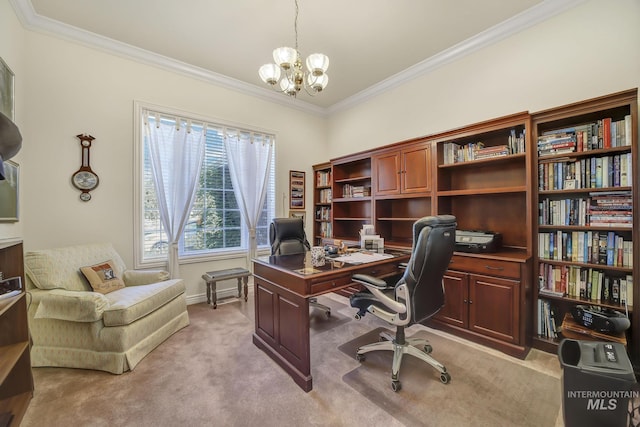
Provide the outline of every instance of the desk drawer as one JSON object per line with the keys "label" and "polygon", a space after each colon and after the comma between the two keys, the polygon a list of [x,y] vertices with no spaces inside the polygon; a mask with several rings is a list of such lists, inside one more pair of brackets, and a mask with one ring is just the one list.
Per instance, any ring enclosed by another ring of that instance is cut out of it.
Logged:
{"label": "desk drawer", "polygon": [[504,277],[518,279],[520,279],[520,263],[490,259],[475,258],[460,256],[453,256],[448,269],[459,271]]}
{"label": "desk drawer", "polygon": [[405,270],[398,268],[398,263],[386,263],[386,264],[371,266],[365,266],[356,272],[358,274],[364,274],[369,275],[375,277],[382,277],[401,273]]}
{"label": "desk drawer", "polygon": [[330,291],[337,288],[349,285],[352,281],[352,274],[348,274],[330,280],[320,281],[316,283],[311,283],[310,294],[316,294],[325,292]]}

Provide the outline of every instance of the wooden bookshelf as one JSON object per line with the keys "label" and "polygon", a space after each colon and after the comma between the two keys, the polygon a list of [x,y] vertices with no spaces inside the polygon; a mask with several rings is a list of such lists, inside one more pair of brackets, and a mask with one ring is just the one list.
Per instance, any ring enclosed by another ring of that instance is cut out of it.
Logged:
{"label": "wooden bookshelf", "polygon": [[314,200],[313,237],[314,245],[322,245],[322,240],[328,238],[332,238],[332,217],[331,213],[332,199],[332,172],[331,163],[330,162],[319,164],[313,166],[314,178]]}
{"label": "wooden bookshelf", "polygon": [[[445,279],[445,306],[433,320],[431,325],[519,357],[525,357],[531,346],[550,352],[557,352],[559,338],[542,336],[537,332],[541,319],[538,308],[539,300],[557,305],[558,324],[573,305],[588,302],[617,310],[628,309],[619,303],[591,301],[577,296],[551,296],[538,294],[540,266],[600,269],[613,277],[628,277],[632,300],[640,299],[638,272],[640,265],[639,215],[633,215],[631,225],[558,224],[539,222],[539,205],[546,200],[593,198],[593,192],[626,191],[632,196],[631,211],[637,213],[639,197],[638,183],[639,171],[638,153],[637,88],[535,113],[522,112],[330,160],[333,197],[331,207],[332,237],[357,245],[362,224],[373,224],[387,246],[409,249],[412,243],[412,225],[417,219],[427,215],[450,214],[456,216],[459,230],[480,230],[501,233],[503,242],[499,252],[479,254],[455,252]],[[631,244],[632,258],[630,265],[605,265],[583,260],[547,259],[539,253],[539,233],[559,233],[611,232]],[[592,148],[587,151],[558,150],[556,146],[538,156],[538,138],[546,132],[588,124],[607,118],[620,122],[630,115],[630,145]],[[597,157],[604,166],[616,161],[616,156],[627,156],[631,180],[625,183],[605,182],[597,188],[586,188],[567,182],[568,188],[543,187],[539,172],[555,163],[586,163]],[[640,365],[640,316],[633,316],[628,345],[634,364]],[[370,188],[370,191],[343,191],[355,187]]]}
{"label": "wooden bookshelf", "polygon": [[349,156],[331,161],[333,177],[332,190],[333,194],[332,213],[333,238],[344,241],[350,244],[359,244],[359,232],[364,224],[373,224],[373,203],[371,195],[372,175],[371,156],[365,153]]}
{"label": "wooden bookshelf", "polygon": [[[558,327],[553,331],[553,325],[559,326],[575,304],[595,305],[632,313],[634,306],[622,302],[620,293],[617,299],[612,298],[614,283],[627,282],[628,301],[635,302],[640,296],[638,277],[640,254],[637,231],[640,223],[636,214],[639,200],[638,181],[638,108],[637,88],[566,105],[532,114],[533,137],[535,142],[540,142],[540,150],[533,150],[537,169],[534,184],[537,220],[534,225],[534,274],[540,286],[561,293],[554,296],[534,290],[535,318],[532,345],[547,351],[557,351],[558,343],[563,336]],[[590,208],[598,198],[606,198],[610,192],[620,192],[628,194],[631,219],[624,225],[609,226],[595,222],[599,212]],[[632,255],[630,260],[607,259],[607,249],[611,248],[609,240],[604,246],[604,254],[592,251],[594,236],[619,238],[631,244]],[[638,315],[631,315],[629,350],[632,362],[637,367],[640,363],[640,320]],[[630,179],[623,181],[614,167],[609,174],[609,162],[620,162],[621,157],[628,161]],[[595,270],[597,282],[610,286],[606,299],[594,288],[595,294],[586,288]],[[564,152],[547,152],[564,145]],[[591,176],[591,164],[595,164],[596,177]],[[628,120],[627,129],[619,127]],[[617,131],[611,134],[612,122]],[[585,283],[581,294],[581,282]]]}
{"label": "wooden bookshelf", "polygon": [[[23,290],[20,294],[0,300],[0,414],[10,413],[11,418],[11,425],[19,425],[25,413],[33,394],[33,382],[30,359],[29,335],[28,331],[26,294]],[[21,241],[13,241],[1,240],[0,245],[0,271],[5,279],[19,277],[24,285],[23,245]]]}
{"label": "wooden bookshelf", "polygon": [[[430,136],[435,149],[435,210],[437,214],[451,214],[456,216],[459,230],[483,230],[501,233],[504,247],[498,252],[478,254],[455,252],[444,279],[445,293],[445,306],[432,320],[432,325],[523,359],[531,346],[528,334],[531,319],[531,298],[529,290],[531,285],[531,168],[530,117],[528,113],[522,112]],[[482,154],[486,150],[492,154]]]}

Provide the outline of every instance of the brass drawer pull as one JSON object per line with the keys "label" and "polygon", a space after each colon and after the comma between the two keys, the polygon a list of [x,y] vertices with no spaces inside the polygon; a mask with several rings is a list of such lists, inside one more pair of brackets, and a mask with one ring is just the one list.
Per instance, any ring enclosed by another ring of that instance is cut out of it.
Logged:
{"label": "brass drawer pull", "polygon": [[501,271],[505,269],[502,267],[494,267],[486,265],[485,267],[489,270],[496,270]]}

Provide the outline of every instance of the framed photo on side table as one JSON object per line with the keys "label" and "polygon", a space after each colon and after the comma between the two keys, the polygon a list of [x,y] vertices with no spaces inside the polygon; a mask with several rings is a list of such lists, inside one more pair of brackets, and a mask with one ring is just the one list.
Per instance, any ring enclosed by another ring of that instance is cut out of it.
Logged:
{"label": "framed photo on side table", "polygon": [[289,211],[289,217],[292,218],[301,218],[303,222],[303,225],[307,226],[306,225],[305,211]]}
{"label": "framed photo on side table", "polygon": [[305,210],[305,172],[299,171],[290,171],[290,189],[290,209]]}
{"label": "framed photo on side table", "polygon": [[14,74],[1,57],[0,60],[0,111],[11,120],[15,122],[14,111]]}

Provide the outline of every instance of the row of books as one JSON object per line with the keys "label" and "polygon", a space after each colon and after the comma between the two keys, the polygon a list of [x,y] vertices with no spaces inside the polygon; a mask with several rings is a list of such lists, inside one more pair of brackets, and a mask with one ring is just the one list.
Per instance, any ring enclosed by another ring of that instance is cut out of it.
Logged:
{"label": "row of books", "polygon": [[598,303],[616,304],[633,306],[633,279],[631,274],[623,275],[604,272],[598,269],[573,266],[559,266],[541,263],[539,275],[539,287],[538,291],[540,295],[577,298]]}
{"label": "row of books", "polygon": [[462,145],[451,142],[445,143],[443,147],[443,158],[444,164],[451,164],[474,160],[478,160],[496,157],[500,157],[525,152],[525,135],[524,130],[516,135],[516,130],[512,128],[505,144],[487,146],[482,142],[469,143]]}
{"label": "row of books", "polygon": [[332,199],[332,191],[329,187],[328,189],[324,189],[320,190],[319,195],[319,202],[322,203],[331,203]]}
{"label": "row of books", "polygon": [[542,134],[538,139],[537,144],[539,156],[554,155],[573,152],[579,152],[597,149],[605,149],[614,147],[627,146],[631,146],[632,135],[631,116],[627,115],[624,119],[615,121],[610,118],[606,118],[598,120],[594,122],[572,127],[547,131]]}
{"label": "row of books", "polygon": [[342,198],[358,198],[368,196],[370,196],[370,187],[367,187],[360,185],[343,184],[342,189]]}
{"label": "row of books", "polygon": [[558,329],[556,318],[556,309],[549,301],[538,299],[538,313],[537,332],[538,336],[550,339],[554,339],[558,337],[559,327]]}
{"label": "row of books", "polygon": [[538,224],[543,225],[572,226],[617,227],[632,228],[632,196],[630,191],[591,193],[589,197],[583,197],[559,199],[544,198],[539,201],[538,208]]}
{"label": "row of books", "polygon": [[567,232],[559,230],[555,232],[539,232],[538,237],[538,255],[540,259],[603,265],[616,267],[633,268],[633,243],[630,237],[625,237],[614,232],[603,232],[593,231],[583,232],[579,231]]}
{"label": "row of books", "polygon": [[320,231],[320,237],[327,238],[331,238],[333,234],[332,231],[332,226],[331,222],[322,222],[320,225],[319,233]]}
{"label": "row of books", "polygon": [[631,191],[616,191],[597,193],[589,193],[591,201],[589,205],[589,223],[591,226],[606,227],[621,227],[632,228],[633,202]]}
{"label": "row of books", "polygon": [[317,220],[328,221],[331,219],[331,208],[329,207],[320,207],[316,209],[316,215],[315,215]]}
{"label": "row of books", "polygon": [[570,189],[593,188],[623,187],[631,185],[633,181],[632,170],[632,153],[624,153],[609,156],[593,157],[555,162],[540,162],[538,166],[539,180],[538,184],[539,190],[557,190]]}
{"label": "row of books", "polygon": [[331,171],[317,171],[316,174],[316,186],[318,187],[322,187],[331,185]]}

